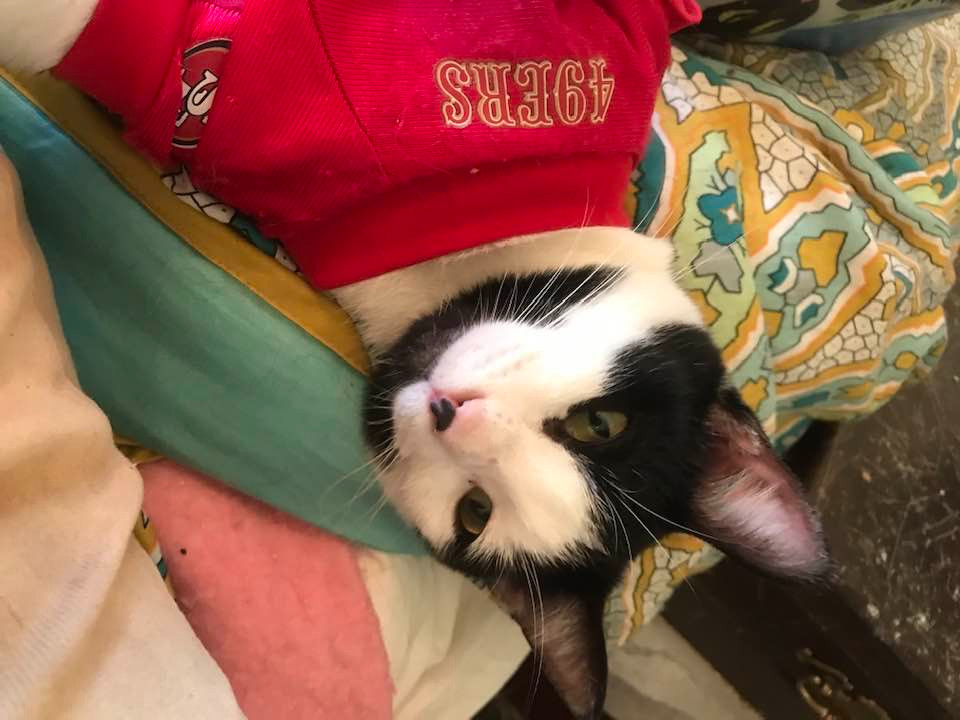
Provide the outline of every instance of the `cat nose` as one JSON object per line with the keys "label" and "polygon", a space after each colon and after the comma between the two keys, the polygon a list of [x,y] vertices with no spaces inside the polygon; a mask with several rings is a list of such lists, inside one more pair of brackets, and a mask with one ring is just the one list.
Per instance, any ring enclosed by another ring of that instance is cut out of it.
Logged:
{"label": "cat nose", "polygon": [[435,431],[442,432],[449,428],[453,422],[456,412],[456,405],[446,396],[432,397],[429,405],[431,413],[434,417]]}

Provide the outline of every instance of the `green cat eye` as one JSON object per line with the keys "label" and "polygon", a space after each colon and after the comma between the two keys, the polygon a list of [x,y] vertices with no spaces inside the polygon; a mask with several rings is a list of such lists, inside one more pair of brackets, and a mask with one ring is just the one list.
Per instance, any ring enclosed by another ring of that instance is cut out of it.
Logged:
{"label": "green cat eye", "polygon": [[571,414],[563,421],[562,426],[565,433],[572,439],[582,443],[591,444],[602,443],[617,437],[624,432],[628,424],[628,419],[625,414],[612,411],[588,410],[582,410]]}
{"label": "green cat eye", "polygon": [[456,520],[461,529],[470,535],[477,536],[481,534],[488,522],[492,512],[492,502],[487,494],[480,487],[474,487],[461,498],[456,507]]}

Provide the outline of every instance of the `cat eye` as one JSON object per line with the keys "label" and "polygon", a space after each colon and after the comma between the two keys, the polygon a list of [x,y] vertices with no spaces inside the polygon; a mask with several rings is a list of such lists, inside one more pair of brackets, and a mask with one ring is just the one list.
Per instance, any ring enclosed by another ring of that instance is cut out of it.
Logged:
{"label": "cat eye", "polygon": [[565,434],[575,441],[587,444],[595,444],[602,443],[615,438],[622,434],[627,427],[628,419],[626,415],[620,412],[596,410],[580,410],[569,415],[562,421],[562,427]]}
{"label": "cat eye", "polygon": [[461,498],[456,507],[456,520],[461,529],[468,534],[475,537],[480,535],[486,526],[492,513],[492,502],[487,494],[480,487],[474,487]]}

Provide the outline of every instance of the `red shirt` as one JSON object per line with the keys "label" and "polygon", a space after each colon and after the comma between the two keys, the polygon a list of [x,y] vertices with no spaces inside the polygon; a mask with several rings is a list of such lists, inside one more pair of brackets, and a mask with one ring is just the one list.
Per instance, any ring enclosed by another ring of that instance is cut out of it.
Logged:
{"label": "red shirt", "polygon": [[628,176],[645,145],[661,76],[669,60],[669,34],[700,17],[695,0],[370,0],[350,3],[319,0],[102,0],[89,24],[56,72],[123,117],[128,140],[162,164],[183,163],[197,186],[252,217],[266,235],[279,239],[314,284],[324,289],[339,286],[433,257],[518,235],[584,225],[625,225]]}

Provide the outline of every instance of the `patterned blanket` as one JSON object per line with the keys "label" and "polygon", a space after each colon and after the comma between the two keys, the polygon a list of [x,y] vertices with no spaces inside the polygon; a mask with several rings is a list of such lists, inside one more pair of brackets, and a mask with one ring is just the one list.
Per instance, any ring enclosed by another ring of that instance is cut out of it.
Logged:
{"label": "patterned blanket", "polygon": [[[705,315],[735,383],[782,449],[796,439],[813,419],[847,420],[869,413],[887,400],[905,383],[932,370],[946,342],[942,303],[955,278],[954,261],[960,224],[960,16],[888,36],[859,51],[840,57],[760,45],[700,42],[687,48],[675,47],[656,113],[656,138],[635,179],[638,230],[674,236],[678,273]],[[711,566],[720,555],[698,539],[679,533],[646,550],[632,566],[619,594],[611,600],[609,634],[621,639],[654,616],[682,579]]]}

